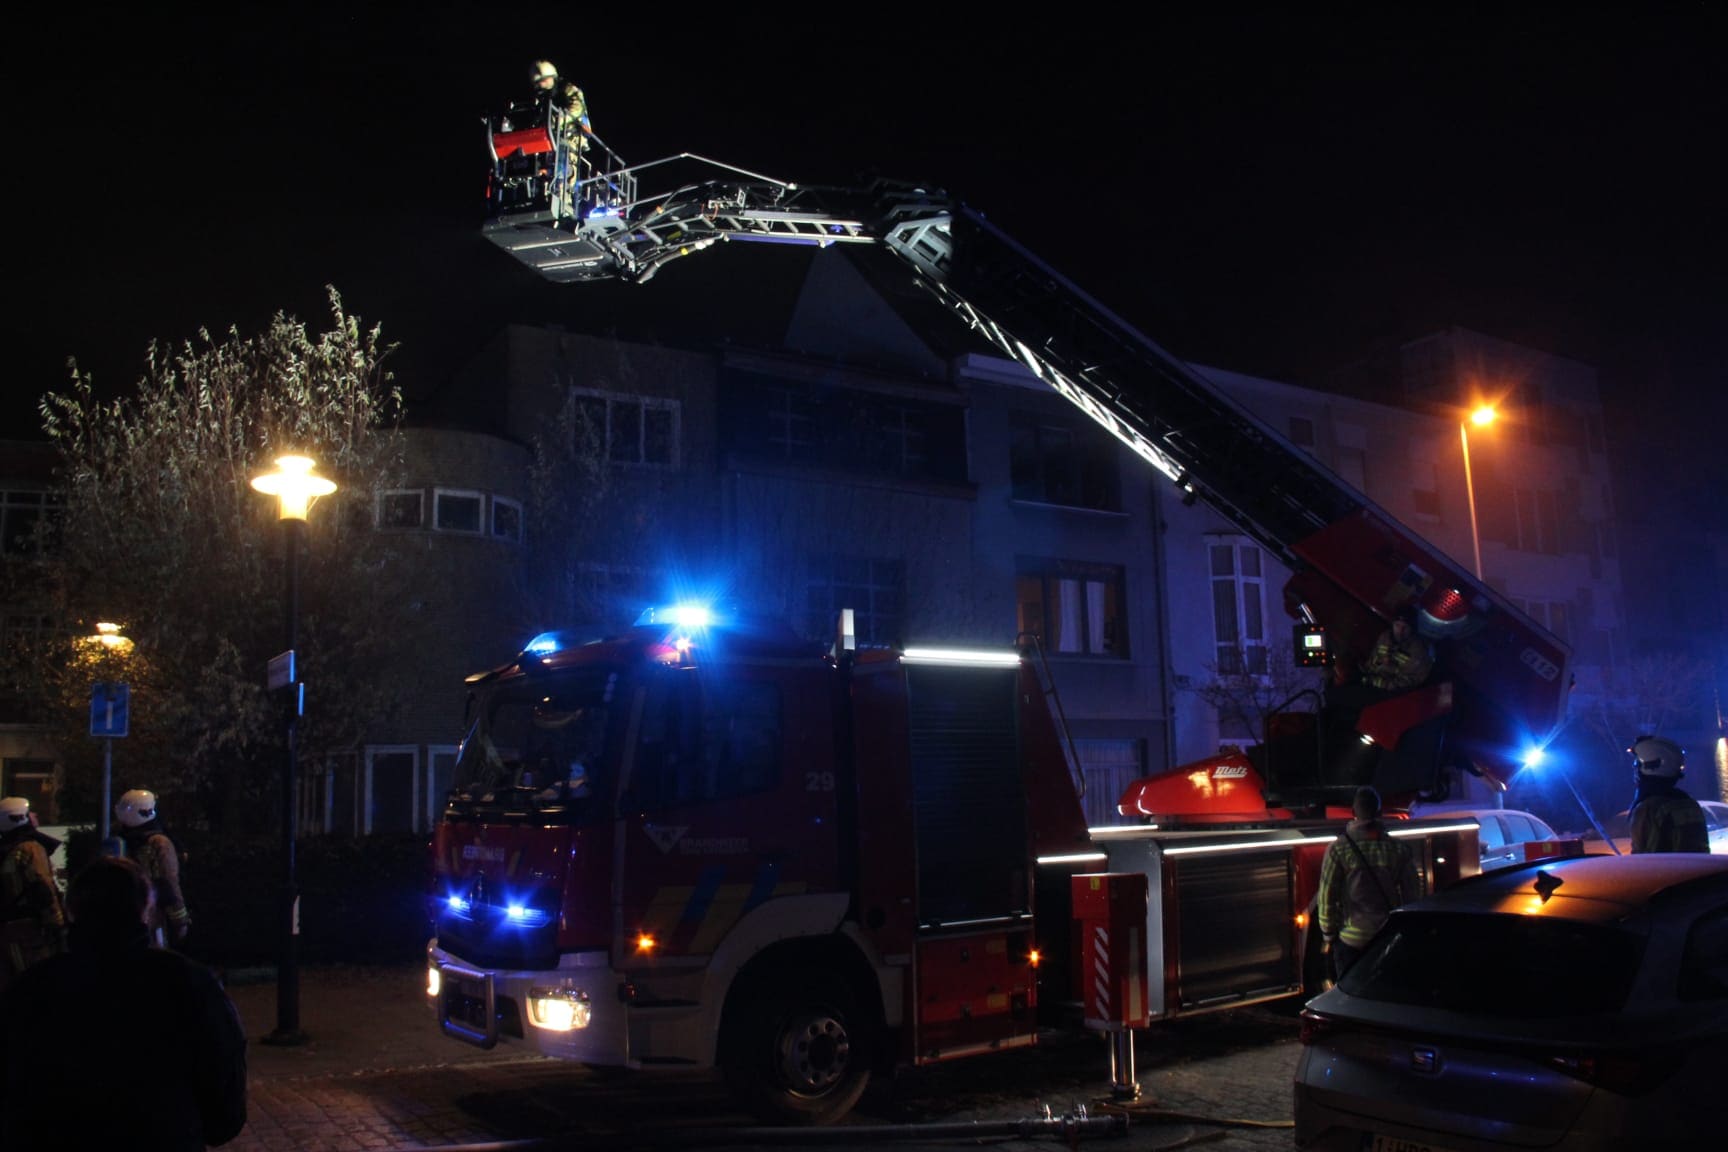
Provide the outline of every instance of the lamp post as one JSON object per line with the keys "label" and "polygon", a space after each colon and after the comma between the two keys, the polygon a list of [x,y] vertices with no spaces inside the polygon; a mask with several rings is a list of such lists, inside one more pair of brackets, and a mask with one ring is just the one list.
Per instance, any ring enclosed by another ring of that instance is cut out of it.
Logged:
{"label": "lamp post", "polygon": [[289,687],[290,693],[286,716],[286,756],[282,780],[282,850],[283,884],[278,972],[277,1027],[264,1042],[280,1045],[296,1045],[307,1039],[299,1027],[299,994],[297,961],[298,893],[295,856],[298,817],[296,728],[303,702],[303,689],[293,666],[297,638],[297,613],[300,551],[303,545],[308,511],[313,499],[336,491],[334,481],[313,475],[314,461],[306,456],[286,455],[276,459],[276,470],[251,480],[254,490],[277,498],[285,543],[287,649],[271,665],[271,687]]}
{"label": "lamp post", "polygon": [[1495,415],[1494,407],[1482,404],[1472,412],[1467,421],[1460,422],[1464,474],[1468,507],[1475,576],[1481,582],[1484,578],[1479,533],[1477,508],[1474,491],[1469,442],[1469,425],[1473,423],[1480,427],[1485,427],[1493,422]]}
{"label": "lamp post", "polygon": [[[127,688],[123,683],[97,685],[101,700],[93,692],[92,705],[92,732],[104,737],[104,749],[101,806],[99,821],[99,841],[106,852],[111,831],[112,753],[114,735],[125,735]],[[99,621],[89,642],[117,655],[124,655],[132,649],[132,641],[121,633],[119,624]],[[113,715],[117,703],[120,713],[117,723]]]}

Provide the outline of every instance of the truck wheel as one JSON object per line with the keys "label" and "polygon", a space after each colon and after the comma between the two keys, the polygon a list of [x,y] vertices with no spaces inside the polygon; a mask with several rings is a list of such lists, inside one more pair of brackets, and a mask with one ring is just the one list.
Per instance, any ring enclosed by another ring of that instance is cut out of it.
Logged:
{"label": "truck wheel", "polygon": [[722,1061],[726,1082],[740,1103],[765,1123],[823,1125],[838,1121],[854,1107],[868,1085],[873,1058],[871,1032],[847,984],[835,977],[806,977],[761,984],[747,992],[736,1006],[728,1049]]}

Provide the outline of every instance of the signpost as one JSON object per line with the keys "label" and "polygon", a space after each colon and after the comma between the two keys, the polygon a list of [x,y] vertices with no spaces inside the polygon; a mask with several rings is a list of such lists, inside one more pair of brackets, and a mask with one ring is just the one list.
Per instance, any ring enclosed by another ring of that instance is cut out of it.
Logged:
{"label": "signpost", "polygon": [[104,750],[101,809],[99,826],[101,840],[105,847],[110,835],[113,740],[127,736],[129,729],[129,685],[122,682],[95,682],[92,687],[90,725],[90,736],[104,740]]}

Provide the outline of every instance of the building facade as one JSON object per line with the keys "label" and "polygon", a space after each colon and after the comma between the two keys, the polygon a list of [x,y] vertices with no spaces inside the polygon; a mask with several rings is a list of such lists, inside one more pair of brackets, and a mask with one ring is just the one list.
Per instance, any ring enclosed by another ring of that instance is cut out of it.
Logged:
{"label": "building facade", "polygon": [[[1294,666],[1281,592],[1287,573],[1246,535],[1182,493],[1027,372],[959,332],[950,317],[900,307],[844,252],[814,257],[768,339],[680,343],[526,323],[507,326],[451,382],[461,402],[434,407],[405,429],[406,468],[399,487],[373,495],[374,530],[402,536],[418,570],[408,612],[436,639],[416,661],[406,706],[350,754],[303,767],[302,828],[335,835],[426,831],[437,818],[466,720],[465,675],[509,661],[540,630],[621,628],[651,603],[694,598],[737,602],[784,616],[813,641],[830,640],[840,608],[853,609],[860,643],[1010,647],[1035,637],[1070,733],[1092,823],[1118,822],[1115,800],[1132,779],[1255,740],[1259,711],[1319,682]],[[1440,549],[1479,569],[1483,580],[1574,648],[1576,729],[1611,693],[1627,647],[1615,514],[1600,400],[1589,367],[1459,329],[1404,346],[1364,393],[1321,392],[1213,368],[1198,369],[1232,400]],[[54,775],[52,751],[0,727],[6,790]],[[1494,401],[1501,418],[1482,432],[1462,424],[1469,403]]]}

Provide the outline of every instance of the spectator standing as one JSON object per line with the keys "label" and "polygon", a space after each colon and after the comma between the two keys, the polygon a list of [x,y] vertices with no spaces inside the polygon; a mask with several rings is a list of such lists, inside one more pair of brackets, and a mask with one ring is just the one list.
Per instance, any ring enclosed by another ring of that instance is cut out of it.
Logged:
{"label": "spectator standing", "polygon": [[1685,765],[1684,750],[1673,741],[1650,735],[1640,735],[1629,749],[1635,760],[1635,790],[1630,819],[1631,850],[1634,854],[1654,852],[1709,852],[1708,829],[1702,806],[1679,787]]}
{"label": "spectator standing", "polygon": [[0,1146],[9,1149],[108,1148],[145,1152],[193,1152],[230,1141],[246,1120],[246,1042],[232,1003],[211,971],[174,952],[150,947],[146,921],[153,892],[136,861],[100,856],[74,877],[68,893],[69,950],[36,964],[0,994]]}
{"label": "spectator standing", "polygon": [[27,798],[14,796],[0,799],[0,988],[30,966],[63,949],[66,920],[59,889],[54,877],[51,856],[60,843],[36,829]]}
{"label": "spectator standing", "polygon": [[179,851],[162,822],[154,792],[135,788],[124,793],[114,808],[126,856],[137,861],[152,884],[153,898],[149,927],[153,941],[159,947],[177,946],[183,942],[191,927],[191,920],[181,885],[181,860]]}
{"label": "spectator standing", "polygon": [[1328,848],[1322,862],[1318,900],[1319,927],[1333,960],[1335,976],[1340,978],[1384,925],[1393,909],[1422,895],[1422,882],[1410,847],[1392,838],[1381,820],[1381,797],[1373,787],[1360,787],[1353,799],[1353,819]]}

